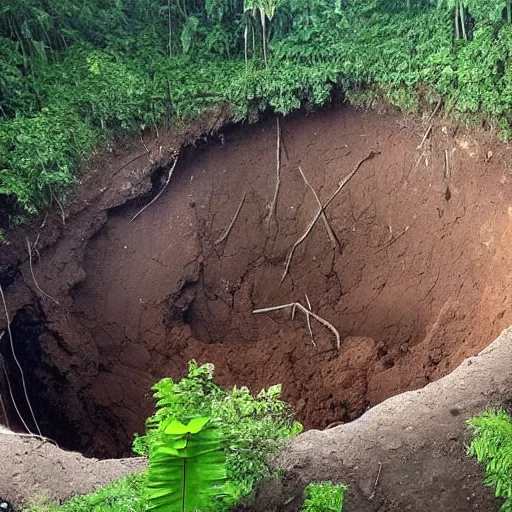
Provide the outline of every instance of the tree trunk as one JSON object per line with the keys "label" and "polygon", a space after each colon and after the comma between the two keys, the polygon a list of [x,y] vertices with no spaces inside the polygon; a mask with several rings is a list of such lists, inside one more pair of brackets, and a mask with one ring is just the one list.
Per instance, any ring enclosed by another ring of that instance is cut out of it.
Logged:
{"label": "tree trunk", "polygon": [[507,23],[510,24],[512,23],[512,11],[511,0],[507,0],[506,9],[507,19]]}
{"label": "tree trunk", "polygon": [[460,15],[461,27],[464,40],[467,40],[467,35],[465,21],[465,9],[462,3],[460,3]]}
{"label": "tree trunk", "polygon": [[460,39],[459,22],[459,5],[457,4],[455,8],[454,15],[455,35],[455,37],[456,41]]}
{"label": "tree trunk", "polygon": [[168,44],[169,56],[171,59],[172,55],[172,30],[171,9],[171,0],[168,0]]}
{"label": "tree trunk", "polygon": [[246,24],[244,34],[244,48],[245,58],[246,70],[247,72],[248,66],[248,21],[246,18]]}
{"label": "tree trunk", "polygon": [[268,60],[267,49],[267,44],[266,23],[266,16],[265,12],[263,8],[260,8],[260,10],[262,29],[263,48],[264,58],[265,63],[266,65]]}

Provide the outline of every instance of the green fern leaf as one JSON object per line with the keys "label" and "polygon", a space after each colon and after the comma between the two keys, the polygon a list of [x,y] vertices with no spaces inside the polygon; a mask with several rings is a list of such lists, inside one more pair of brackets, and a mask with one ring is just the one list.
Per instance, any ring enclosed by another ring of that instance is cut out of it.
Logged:
{"label": "green fern leaf", "polygon": [[223,447],[223,433],[208,417],[193,418],[187,425],[173,419],[165,428],[162,441],[150,451],[150,467],[148,477],[148,489],[151,512],[193,512],[210,510],[214,504],[231,494],[226,483],[226,459]]}

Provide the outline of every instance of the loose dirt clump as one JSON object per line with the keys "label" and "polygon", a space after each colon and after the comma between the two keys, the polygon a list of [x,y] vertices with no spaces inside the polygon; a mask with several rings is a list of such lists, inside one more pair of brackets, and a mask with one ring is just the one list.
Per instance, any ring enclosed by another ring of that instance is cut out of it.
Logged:
{"label": "loose dirt clump", "polygon": [[[425,129],[419,120],[342,108],[281,120],[280,185],[273,220],[268,222],[276,185],[276,121],[229,129],[221,140],[202,149],[183,149],[167,190],[135,220],[129,221],[150,199],[112,202],[82,223],[74,244],[58,235],[34,266],[39,286],[59,301],[59,305],[39,297],[23,266],[24,284],[12,284],[6,299],[17,315],[29,315],[35,326],[27,337],[15,325],[14,333],[32,374],[29,389],[45,433],[68,447],[101,457],[127,454],[134,431],[140,431],[153,405],[147,391],[159,377],[184,375],[188,359],[213,362],[222,385],[246,385],[255,390],[282,382],[284,398],[292,402],[306,427],[322,428],[359,417],[365,410],[398,393],[423,386],[450,372],[466,357],[486,346],[512,319],[510,280],[512,201],[509,148],[486,135],[458,130],[439,122],[418,151]],[[288,253],[318,212],[318,201],[299,173],[299,165],[324,205],[343,179],[370,151],[374,153],[324,212],[339,243],[333,244],[321,218],[294,254],[288,273],[281,282]],[[337,329],[342,341],[338,352],[333,331],[311,319],[312,338],[302,312],[278,311],[254,316],[253,310],[299,301]],[[159,164],[163,183],[172,162],[171,158]]]}

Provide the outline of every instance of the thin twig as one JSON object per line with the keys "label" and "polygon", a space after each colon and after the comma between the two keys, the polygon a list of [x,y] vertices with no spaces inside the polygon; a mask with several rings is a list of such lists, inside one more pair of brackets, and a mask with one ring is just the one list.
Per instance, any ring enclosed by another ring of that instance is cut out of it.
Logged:
{"label": "thin twig", "polygon": [[445,178],[449,178],[450,176],[449,157],[448,152],[445,148],[444,153],[445,172]]}
{"label": "thin twig", "polygon": [[[10,342],[11,349],[13,356],[13,358],[20,372],[24,395],[36,428],[39,434],[42,435],[33,410],[30,401],[28,394],[23,370],[19,361],[16,355],[14,346],[14,342],[10,325],[10,320],[6,302],[3,290],[0,284],[0,295],[2,300],[6,318],[8,335]],[[16,405],[13,399],[13,403],[23,424],[28,432],[31,433],[31,431],[26,424],[16,406]],[[13,398],[12,393],[10,398]],[[3,365],[3,359],[2,362]],[[5,372],[5,366],[4,369]]]}
{"label": "thin twig", "polygon": [[393,244],[399,239],[408,231],[410,226],[406,226],[402,232],[390,241],[385,245],[378,250],[377,253],[378,253],[386,249]]}
{"label": "thin twig", "polygon": [[34,274],[33,268],[32,257],[32,248],[28,239],[29,238],[26,238],[26,242],[28,251],[29,259],[29,265],[31,274],[35,285],[38,291],[45,297],[53,301],[55,304],[60,305],[60,303],[54,298],[50,295],[43,291],[38,284]]}
{"label": "thin twig", "polygon": [[[10,425],[8,417],[7,412],[1,393],[0,394],[0,402],[7,427],[10,429]],[[5,331],[3,331],[0,335],[0,340],[2,339],[5,333]],[[3,366],[3,363],[2,357],[0,354],[0,360]],[[6,373],[6,378],[8,381],[8,377]],[[8,387],[10,388],[10,386],[8,383]],[[5,371],[5,366],[4,368],[4,373]]]}
{"label": "thin twig", "polygon": [[305,308],[302,304],[298,302],[288,304],[265,308],[261,309],[253,310],[253,314],[265,313],[284,309],[291,308],[297,308],[304,312],[307,315],[311,315],[315,319],[326,327],[333,332],[336,338],[336,347],[338,351],[340,348],[341,341],[339,333],[335,327],[327,321],[313,312]]}
{"label": "thin twig", "polygon": [[[315,346],[316,347],[312,331],[310,319],[310,315],[306,315],[308,328],[310,336],[311,341],[314,347]],[[311,312],[312,307],[308,297],[306,293],[305,295],[306,301],[308,305],[308,308]]]}
{"label": "thin twig", "polygon": [[[338,249],[338,252],[341,252],[341,247],[339,241],[336,236],[328,220],[324,210],[322,209],[321,216],[326,229],[334,249]],[[299,171],[305,183],[309,187],[313,194],[316,200],[319,207],[322,208],[322,205],[318,196],[316,192],[306,177],[300,165],[299,167]]]}
{"label": "thin twig", "polygon": [[276,182],[274,194],[269,214],[267,220],[269,227],[275,211],[279,190],[281,178],[280,174],[281,164],[281,138],[280,121],[278,116],[277,119],[277,143],[276,166]]}
{"label": "thin twig", "polygon": [[379,481],[382,469],[382,465],[379,461],[379,468],[377,476],[374,484],[372,493],[371,494],[368,499],[371,501],[375,497],[376,491],[377,486]]}
{"label": "thin twig", "polygon": [[417,147],[417,150],[420,150],[432,130],[433,126],[432,122],[427,129],[420,143]]}
{"label": "thin twig", "polygon": [[304,233],[293,245],[287,257],[285,270],[282,276],[279,285],[283,282],[288,273],[294,252],[299,245],[305,240],[320,217],[321,215],[332,202],[345,186],[357,172],[363,163],[377,155],[379,153],[372,150],[367,156],[360,160],[351,172],[339,183],[338,187],[328,200],[323,207],[320,208]]}
{"label": "thin twig", "polygon": [[149,154],[151,157],[151,152],[149,150],[142,137],[142,135],[140,135],[140,139],[148,155]]}
{"label": "thin twig", "polygon": [[30,438],[42,440],[44,442],[48,442],[55,445],[56,447],[60,449],[60,448],[56,441],[53,440],[44,436],[35,434],[19,433],[10,431],[0,430],[0,435],[15,436],[15,437]]}
{"label": "thin twig", "polygon": [[2,367],[5,376],[8,388],[10,398],[15,410],[23,425],[28,432],[31,432],[28,426],[24,420],[18,407],[16,402],[10,381],[4,361],[3,357],[0,354],[0,363]]}
{"label": "thin twig", "polygon": [[240,202],[236,212],[232,220],[224,234],[218,239],[214,242],[215,246],[223,242],[229,235],[237,219],[245,200],[247,195],[247,191],[246,191],[243,196]]}
{"label": "thin twig", "polygon": [[119,173],[120,171],[124,169],[132,163],[141,158],[147,155],[147,153],[141,153],[141,154],[134,157],[115,171],[115,174]]}
{"label": "thin twig", "polygon": [[158,194],[146,205],[140,210],[131,218],[130,222],[132,222],[142,213],[158,199],[162,194],[168,185],[171,179],[174,170],[177,164],[179,155],[177,155],[169,171],[168,176],[164,185]]}
{"label": "thin twig", "polygon": [[52,199],[54,199],[59,207],[61,212],[61,216],[63,225],[64,227],[66,223],[65,219],[66,219],[65,213],[63,207],[61,203],[57,197],[54,193],[50,185],[50,191]]}
{"label": "thin twig", "polygon": [[428,123],[432,123],[431,122],[437,113],[442,103],[442,99],[440,99],[437,104],[434,110],[429,118]]}
{"label": "thin twig", "polygon": [[9,428],[9,430],[11,429],[5,406],[0,392],[0,403],[7,427]]}
{"label": "thin twig", "polygon": [[42,223],[39,228],[41,230],[46,224],[48,216],[48,211],[47,211],[44,218]]}

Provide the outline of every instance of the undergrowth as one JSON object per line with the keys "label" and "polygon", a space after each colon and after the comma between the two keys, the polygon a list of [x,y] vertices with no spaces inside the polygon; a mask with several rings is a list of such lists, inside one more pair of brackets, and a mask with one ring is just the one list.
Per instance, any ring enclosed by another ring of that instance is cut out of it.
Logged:
{"label": "undergrowth", "polygon": [[23,509],[24,512],[145,512],[148,508],[148,503],[145,494],[146,480],[147,478],[145,474],[134,474],[119,480],[107,486],[100,488],[91,494],[75,497],[61,505],[55,503],[51,503],[43,497],[33,498]]}
{"label": "undergrowth", "polygon": [[[78,496],[62,505],[48,503],[40,499],[26,505],[24,512],[142,512],[153,510],[171,512],[226,512],[233,503],[252,500],[252,492],[263,479],[276,475],[270,464],[270,458],[290,437],[298,434],[303,428],[295,419],[291,406],[280,400],[280,385],[272,386],[254,396],[245,387],[226,390],[219,387],[213,380],[213,365],[207,364],[200,366],[191,360],[188,375],[176,383],[170,378],[163,379],[152,388],[157,401],[155,414],[147,420],[147,433],[136,437],[133,446],[134,452],[149,457],[149,471],[127,477],[86,496]],[[192,504],[188,506],[175,505],[186,488]],[[189,476],[185,477],[185,467]]]}
{"label": "undergrowth", "polygon": [[108,139],[192,119],[221,103],[230,106],[235,120],[255,120],[264,109],[286,114],[302,107],[315,108],[329,101],[334,92],[368,105],[374,98],[383,98],[401,109],[411,111],[434,106],[440,98],[451,112],[492,120],[506,137],[512,135],[512,66],[509,59],[512,39],[508,0],[488,4],[479,0],[461,8],[465,15],[454,24],[453,11],[460,3],[422,0],[372,0],[363,4],[350,0],[166,0],[92,0],[85,4],[76,0],[5,0],[0,8],[0,197],[6,205],[14,202],[26,212],[36,212],[67,191],[74,180],[75,169]]}
{"label": "undergrowth", "polygon": [[496,497],[504,499],[500,512],[512,512],[512,417],[505,411],[501,409],[496,411],[492,410],[487,411],[476,417],[472,418],[468,422],[474,433],[474,438],[468,448],[468,453],[474,457],[485,466],[485,484],[494,488]]}
{"label": "undergrowth", "polygon": [[305,501],[303,505],[302,512],[341,512],[343,508],[344,498],[345,493],[347,490],[347,486],[340,484],[335,484],[331,482],[309,483],[304,492]]}

